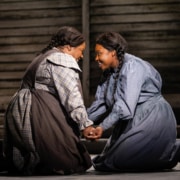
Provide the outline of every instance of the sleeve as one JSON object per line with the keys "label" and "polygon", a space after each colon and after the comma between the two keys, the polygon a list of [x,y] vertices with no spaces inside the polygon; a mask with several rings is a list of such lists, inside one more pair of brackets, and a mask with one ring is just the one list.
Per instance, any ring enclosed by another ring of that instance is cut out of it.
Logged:
{"label": "sleeve", "polygon": [[114,104],[111,112],[104,120],[100,125],[103,129],[107,129],[111,127],[119,120],[125,120],[132,119],[134,115],[135,109],[137,105],[143,83],[144,83],[145,71],[142,65],[139,64],[135,61],[131,61],[127,63],[126,63],[122,69],[118,81],[117,90],[117,94],[115,97],[115,102]]}
{"label": "sleeve", "polygon": [[62,104],[65,108],[68,114],[70,114],[70,117],[77,123],[78,123],[80,130],[83,130],[84,128],[89,126],[93,124],[94,123],[90,120],[88,118],[85,106],[83,100],[80,88],[79,86],[80,86],[79,74],[74,70],[73,69],[55,65],[55,66],[52,67],[52,74],[55,86],[60,100]]}
{"label": "sleeve", "polygon": [[107,83],[106,81],[105,83],[102,83],[104,84],[98,86],[95,97],[95,101],[92,104],[87,110],[88,116],[92,121],[96,121],[99,120],[100,116],[104,113],[105,113],[107,108],[106,107],[105,99],[104,96]]}

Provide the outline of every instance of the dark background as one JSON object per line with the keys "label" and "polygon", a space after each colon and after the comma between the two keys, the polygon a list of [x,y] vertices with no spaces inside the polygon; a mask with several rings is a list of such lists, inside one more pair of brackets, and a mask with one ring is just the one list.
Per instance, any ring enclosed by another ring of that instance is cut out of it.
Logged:
{"label": "dark background", "polygon": [[66,25],[74,26],[85,34],[87,39],[87,49],[84,59],[80,64],[83,70],[81,77],[85,96],[85,102],[87,106],[92,102],[101,73],[97,64],[94,60],[94,42],[97,35],[102,32],[107,31],[115,31],[121,33],[128,42],[129,46],[128,52],[147,60],[155,66],[161,74],[163,81],[162,93],[172,106],[176,116],[178,124],[180,124],[180,34],[180,0],[115,0],[25,0],[1,0],[0,3],[0,127],[3,128],[3,119],[5,110],[10,99],[19,87],[22,76],[27,66],[34,57],[36,53],[46,46],[50,39],[52,34],[61,26]]}

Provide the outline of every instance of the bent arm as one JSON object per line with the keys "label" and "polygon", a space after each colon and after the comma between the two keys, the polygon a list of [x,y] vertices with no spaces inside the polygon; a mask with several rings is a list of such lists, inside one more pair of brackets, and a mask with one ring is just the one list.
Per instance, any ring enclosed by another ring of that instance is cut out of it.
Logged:
{"label": "bent arm", "polygon": [[104,96],[106,87],[106,83],[103,84],[98,86],[95,97],[95,100],[89,108],[87,108],[87,111],[89,119],[90,119],[95,122],[96,121],[97,121],[101,118],[102,114],[104,114],[105,113],[107,109],[105,101],[105,97]]}
{"label": "bent arm", "polygon": [[114,104],[111,112],[107,117],[100,125],[104,130],[109,128],[113,126],[114,124],[120,120],[128,120],[133,118],[138,101],[141,91],[142,85],[144,81],[145,72],[144,71],[143,67],[138,64],[134,61],[132,61],[125,64],[120,73],[120,75],[118,81],[117,88],[115,96],[115,102]]}
{"label": "bent arm", "polygon": [[74,121],[78,123],[80,130],[82,130],[87,127],[93,124],[94,123],[90,120],[88,118],[86,110],[81,92],[81,86],[78,73],[72,69],[60,66],[53,66],[52,72],[55,86],[59,97],[60,101],[65,108],[67,112]]}

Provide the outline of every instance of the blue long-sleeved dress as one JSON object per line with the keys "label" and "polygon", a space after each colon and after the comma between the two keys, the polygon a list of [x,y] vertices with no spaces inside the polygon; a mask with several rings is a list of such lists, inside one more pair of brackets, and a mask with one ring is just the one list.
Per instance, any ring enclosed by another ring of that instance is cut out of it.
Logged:
{"label": "blue long-sleeved dress", "polygon": [[105,130],[114,127],[113,132],[106,145],[102,153],[93,159],[93,164],[96,170],[108,171],[135,170],[148,170],[172,168],[176,165],[178,161],[177,154],[180,150],[180,143],[176,139],[176,120],[171,107],[161,94],[161,89],[162,83],[161,76],[155,68],[147,62],[135,56],[126,53],[125,55],[123,64],[117,82],[117,87],[115,91],[113,91],[115,80],[115,73],[112,73],[108,83],[107,81],[98,86],[95,99],[91,106],[87,109],[89,118],[95,122],[99,120],[102,114],[106,112],[110,108],[110,112],[99,125]]}

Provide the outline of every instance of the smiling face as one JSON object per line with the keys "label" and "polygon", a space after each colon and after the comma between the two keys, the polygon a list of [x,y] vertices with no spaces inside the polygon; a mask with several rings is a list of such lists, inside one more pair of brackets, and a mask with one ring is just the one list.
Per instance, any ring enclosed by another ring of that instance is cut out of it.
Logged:
{"label": "smiling face", "polygon": [[95,55],[95,60],[98,62],[99,66],[103,71],[109,68],[115,68],[117,67],[119,62],[116,55],[116,51],[114,50],[110,51],[105,48],[101,45],[100,44],[96,44],[95,49],[96,57]]}

